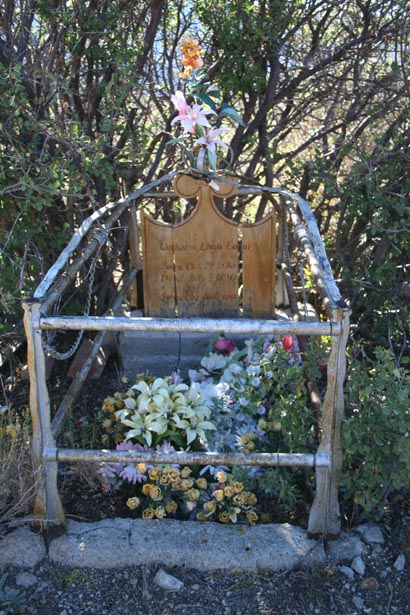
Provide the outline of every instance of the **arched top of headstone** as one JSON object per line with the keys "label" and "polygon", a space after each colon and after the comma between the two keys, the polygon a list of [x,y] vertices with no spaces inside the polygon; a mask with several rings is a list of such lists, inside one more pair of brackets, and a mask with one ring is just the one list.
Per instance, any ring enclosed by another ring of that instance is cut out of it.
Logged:
{"label": "arched top of headstone", "polygon": [[179,197],[187,199],[198,198],[198,203],[189,217],[180,224],[168,225],[156,221],[143,213],[142,220],[144,290],[144,315],[165,317],[182,316],[236,317],[243,314],[248,317],[270,317],[274,308],[276,241],[276,219],[273,212],[257,225],[240,225],[224,216],[216,206],[214,199],[234,196],[237,187],[233,183],[179,174],[174,183],[175,192]]}

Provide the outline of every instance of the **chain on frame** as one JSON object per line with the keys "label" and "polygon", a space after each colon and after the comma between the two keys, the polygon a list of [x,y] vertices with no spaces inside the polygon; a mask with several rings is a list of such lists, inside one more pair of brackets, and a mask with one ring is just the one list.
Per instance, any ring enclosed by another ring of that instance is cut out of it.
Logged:
{"label": "chain on frame", "polygon": [[[98,258],[109,234],[103,229],[98,229],[100,236],[98,239],[98,247],[92,262],[87,276],[88,280],[88,289],[87,298],[84,311],[82,316],[88,316],[90,311],[93,285]],[[60,352],[53,347],[51,343],[57,333],[54,330],[43,342],[43,347],[51,357],[57,360],[65,360],[71,357],[78,349],[84,334],[84,330],[80,330],[74,343],[66,352]]]}

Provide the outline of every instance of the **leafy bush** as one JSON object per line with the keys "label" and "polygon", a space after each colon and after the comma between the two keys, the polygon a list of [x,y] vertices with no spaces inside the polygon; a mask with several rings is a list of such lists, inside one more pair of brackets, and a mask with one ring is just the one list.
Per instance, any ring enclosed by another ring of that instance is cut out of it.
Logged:
{"label": "leafy bush", "polygon": [[341,484],[344,491],[344,499],[346,503],[353,501],[355,510],[355,516],[361,519],[371,516],[380,518],[387,499],[393,490],[399,490],[410,483],[410,449],[409,445],[410,415],[409,403],[410,393],[410,374],[402,367],[398,366],[394,357],[389,350],[377,346],[373,358],[368,357],[363,350],[359,350],[350,360],[345,393],[346,409],[342,435],[344,448],[344,468]]}

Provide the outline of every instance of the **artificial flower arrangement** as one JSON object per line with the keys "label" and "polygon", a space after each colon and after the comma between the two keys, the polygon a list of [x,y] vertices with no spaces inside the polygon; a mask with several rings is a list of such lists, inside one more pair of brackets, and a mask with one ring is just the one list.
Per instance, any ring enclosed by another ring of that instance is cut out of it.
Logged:
{"label": "artificial flower arrangement", "polygon": [[222,101],[221,93],[213,86],[209,84],[207,75],[203,70],[203,62],[198,40],[187,36],[180,46],[183,70],[178,76],[186,82],[185,91],[177,90],[170,98],[177,111],[177,116],[171,121],[171,125],[179,124],[182,130],[182,135],[169,141],[170,144],[177,144],[181,147],[185,160],[191,168],[202,172],[209,168],[214,171],[218,168],[219,158],[224,167],[228,166],[228,161],[221,150],[229,150],[229,145],[224,141],[224,137],[230,129],[226,126],[222,126],[222,120],[226,119],[232,122],[244,125],[240,116],[235,108]]}
{"label": "artificial flower arrangement", "polygon": [[[238,481],[232,481],[223,470],[218,469],[210,482],[202,476],[199,469],[165,464],[159,465],[124,463],[105,463],[100,465],[99,476],[105,493],[119,492],[126,499],[126,503],[133,516],[140,516],[145,519],[171,517],[219,521],[223,523],[242,521],[254,524],[258,518],[253,508],[257,501],[254,494],[246,491],[243,484]],[[205,449],[207,445],[207,436],[217,428],[209,420],[212,403],[207,402],[196,385],[190,386],[180,382],[178,377],[162,378],[144,378],[140,376],[137,383],[122,393],[118,392],[105,399],[102,410],[105,433],[103,438],[106,444],[116,444],[116,450],[150,451],[152,447],[163,452],[188,449],[193,447]]]}
{"label": "artificial flower arrangement", "polygon": [[[294,422],[312,419],[304,378],[304,368],[296,337],[248,339],[239,349],[233,340],[220,336],[213,340],[198,369],[189,371],[190,385],[182,383],[176,373],[168,378],[138,377],[137,383],[122,393],[118,392],[104,401],[102,415],[105,443],[120,450],[150,451],[154,449],[166,452],[197,449],[222,452],[258,452],[302,450],[315,442],[317,426],[312,422],[309,429]],[[246,468],[230,473],[227,467],[190,467],[167,464],[104,463],[99,472],[104,491],[108,493],[116,492],[124,498],[131,515],[157,519],[167,517],[182,519],[212,520],[227,523],[247,522],[253,524],[257,521],[255,486],[263,491],[264,477],[270,473],[262,468]],[[306,442],[306,431],[311,435]]]}
{"label": "artificial flower arrangement", "polygon": [[292,447],[290,429],[298,407],[306,416],[311,414],[307,409],[308,401],[301,355],[296,337],[288,335],[280,339],[270,338],[259,338],[246,340],[242,349],[237,349],[232,340],[221,337],[215,340],[212,350],[203,358],[199,370],[190,370],[189,374],[191,381],[198,389],[205,399],[213,401],[213,409],[211,419],[216,427],[209,441],[210,450],[222,451],[259,452],[279,451],[288,452]]}
{"label": "artificial flower arrangement", "polygon": [[139,443],[150,447],[157,444],[164,439],[181,447],[185,447],[192,444],[198,438],[206,442],[206,431],[215,430],[215,426],[209,421],[211,411],[203,402],[203,398],[200,392],[177,380],[158,378],[150,378],[146,380],[141,376],[136,383],[123,394],[117,393],[111,398],[107,398],[104,403],[103,409],[108,415],[105,420],[104,426],[107,432],[115,433],[117,441],[132,439]]}

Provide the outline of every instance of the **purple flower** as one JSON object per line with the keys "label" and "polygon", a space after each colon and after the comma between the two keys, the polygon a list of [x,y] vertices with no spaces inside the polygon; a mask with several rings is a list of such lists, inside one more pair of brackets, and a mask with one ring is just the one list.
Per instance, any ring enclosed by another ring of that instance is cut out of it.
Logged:
{"label": "purple flower", "polygon": [[119,477],[135,485],[137,482],[141,483],[147,480],[147,476],[141,471],[141,466],[145,466],[144,467],[145,472],[147,468],[144,464],[136,464],[128,463],[119,473]]}

